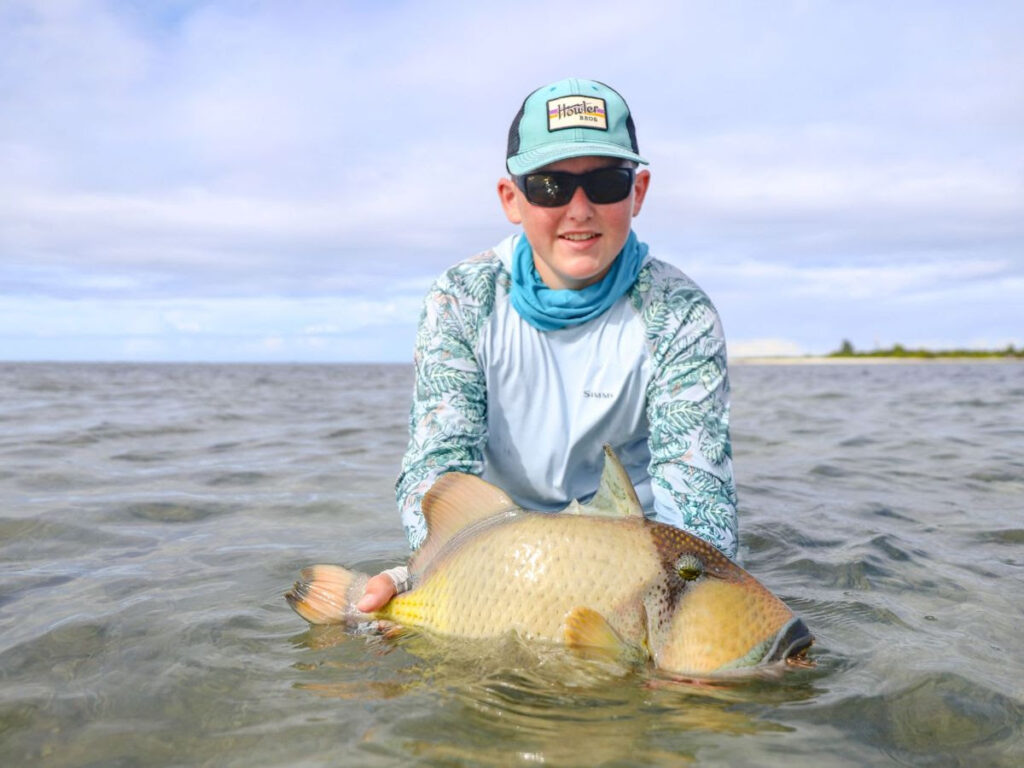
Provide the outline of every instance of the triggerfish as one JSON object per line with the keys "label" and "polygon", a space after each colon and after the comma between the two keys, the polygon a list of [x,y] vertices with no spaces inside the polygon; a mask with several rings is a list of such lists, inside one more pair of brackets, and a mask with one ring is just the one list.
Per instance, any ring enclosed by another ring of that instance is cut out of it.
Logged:
{"label": "triggerfish", "polygon": [[369,616],[354,608],[368,577],[331,564],[307,567],[286,598],[295,611],[312,624],[356,623],[373,619],[451,637],[496,638],[513,632],[528,641],[562,644],[585,654],[595,653],[631,664],[650,664],[667,673],[685,676],[708,676],[803,656],[813,639],[804,622],[758,581],[711,544],[680,529],[645,519],[631,482],[612,450],[605,446],[605,465],[597,493],[589,503],[574,502],[561,513],[531,512],[520,508],[500,489],[478,477],[455,472],[441,475],[421,502],[429,533],[424,543],[408,562],[412,587]]}

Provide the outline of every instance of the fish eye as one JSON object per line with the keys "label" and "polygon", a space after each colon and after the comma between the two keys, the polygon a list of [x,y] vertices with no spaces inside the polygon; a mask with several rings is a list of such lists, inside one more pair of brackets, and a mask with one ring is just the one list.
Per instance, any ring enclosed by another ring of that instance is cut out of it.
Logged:
{"label": "fish eye", "polygon": [[704,566],[701,560],[693,554],[685,554],[678,559],[675,566],[678,574],[684,581],[693,581],[704,574]]}

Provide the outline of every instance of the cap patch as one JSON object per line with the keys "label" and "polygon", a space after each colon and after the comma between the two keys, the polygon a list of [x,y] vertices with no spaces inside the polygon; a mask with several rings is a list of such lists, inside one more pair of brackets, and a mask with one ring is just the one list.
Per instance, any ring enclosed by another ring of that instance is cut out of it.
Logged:
{"label": "cap patch", "polygon": [[571,95],[547,101],[548,121],[548,128],[549,132],[572,128],[587,128],[608,131],[606,105],[605,99]]}

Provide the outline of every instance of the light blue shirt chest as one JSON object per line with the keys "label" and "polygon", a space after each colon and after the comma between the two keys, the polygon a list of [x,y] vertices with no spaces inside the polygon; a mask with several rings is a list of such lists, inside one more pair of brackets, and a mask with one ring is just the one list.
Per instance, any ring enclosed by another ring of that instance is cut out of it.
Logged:
{"label": "light blue shirt chest", "polygon": [[[478,337],[476,353],[486,379],[488,436],[484,449],[485,463],[484,478],[506,490],[514,500],[551,510],[561,509],[571,498],[585,499],[595,490],[602,466],[602,443],[611,442],[637,486],[641,504],[650,510],[652,503],[647,467],[649,460],[645,394],[651,373],[643,324],[624,296],[600,316],[584,324],[553,331],[539,331],[519,316],[504,292],[498,292],[493,311]],[[504,241],[496,251],[502,259],[510,256],[512,240]]]}

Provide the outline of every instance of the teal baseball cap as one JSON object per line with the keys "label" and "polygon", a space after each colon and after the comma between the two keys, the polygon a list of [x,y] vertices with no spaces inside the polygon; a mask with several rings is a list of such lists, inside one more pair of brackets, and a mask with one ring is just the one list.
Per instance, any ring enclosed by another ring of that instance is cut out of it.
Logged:
{"label": "teal baseball cap", "polygon": [[609,86],[596,81],[571,78],[534,90],[524,101],[509,130],[506,166],[511,175],[522,175],[559,160],[583,156],[607,156],[647,164],[646,160],[639,155],[634,124],[629,108],[621,95]]}

